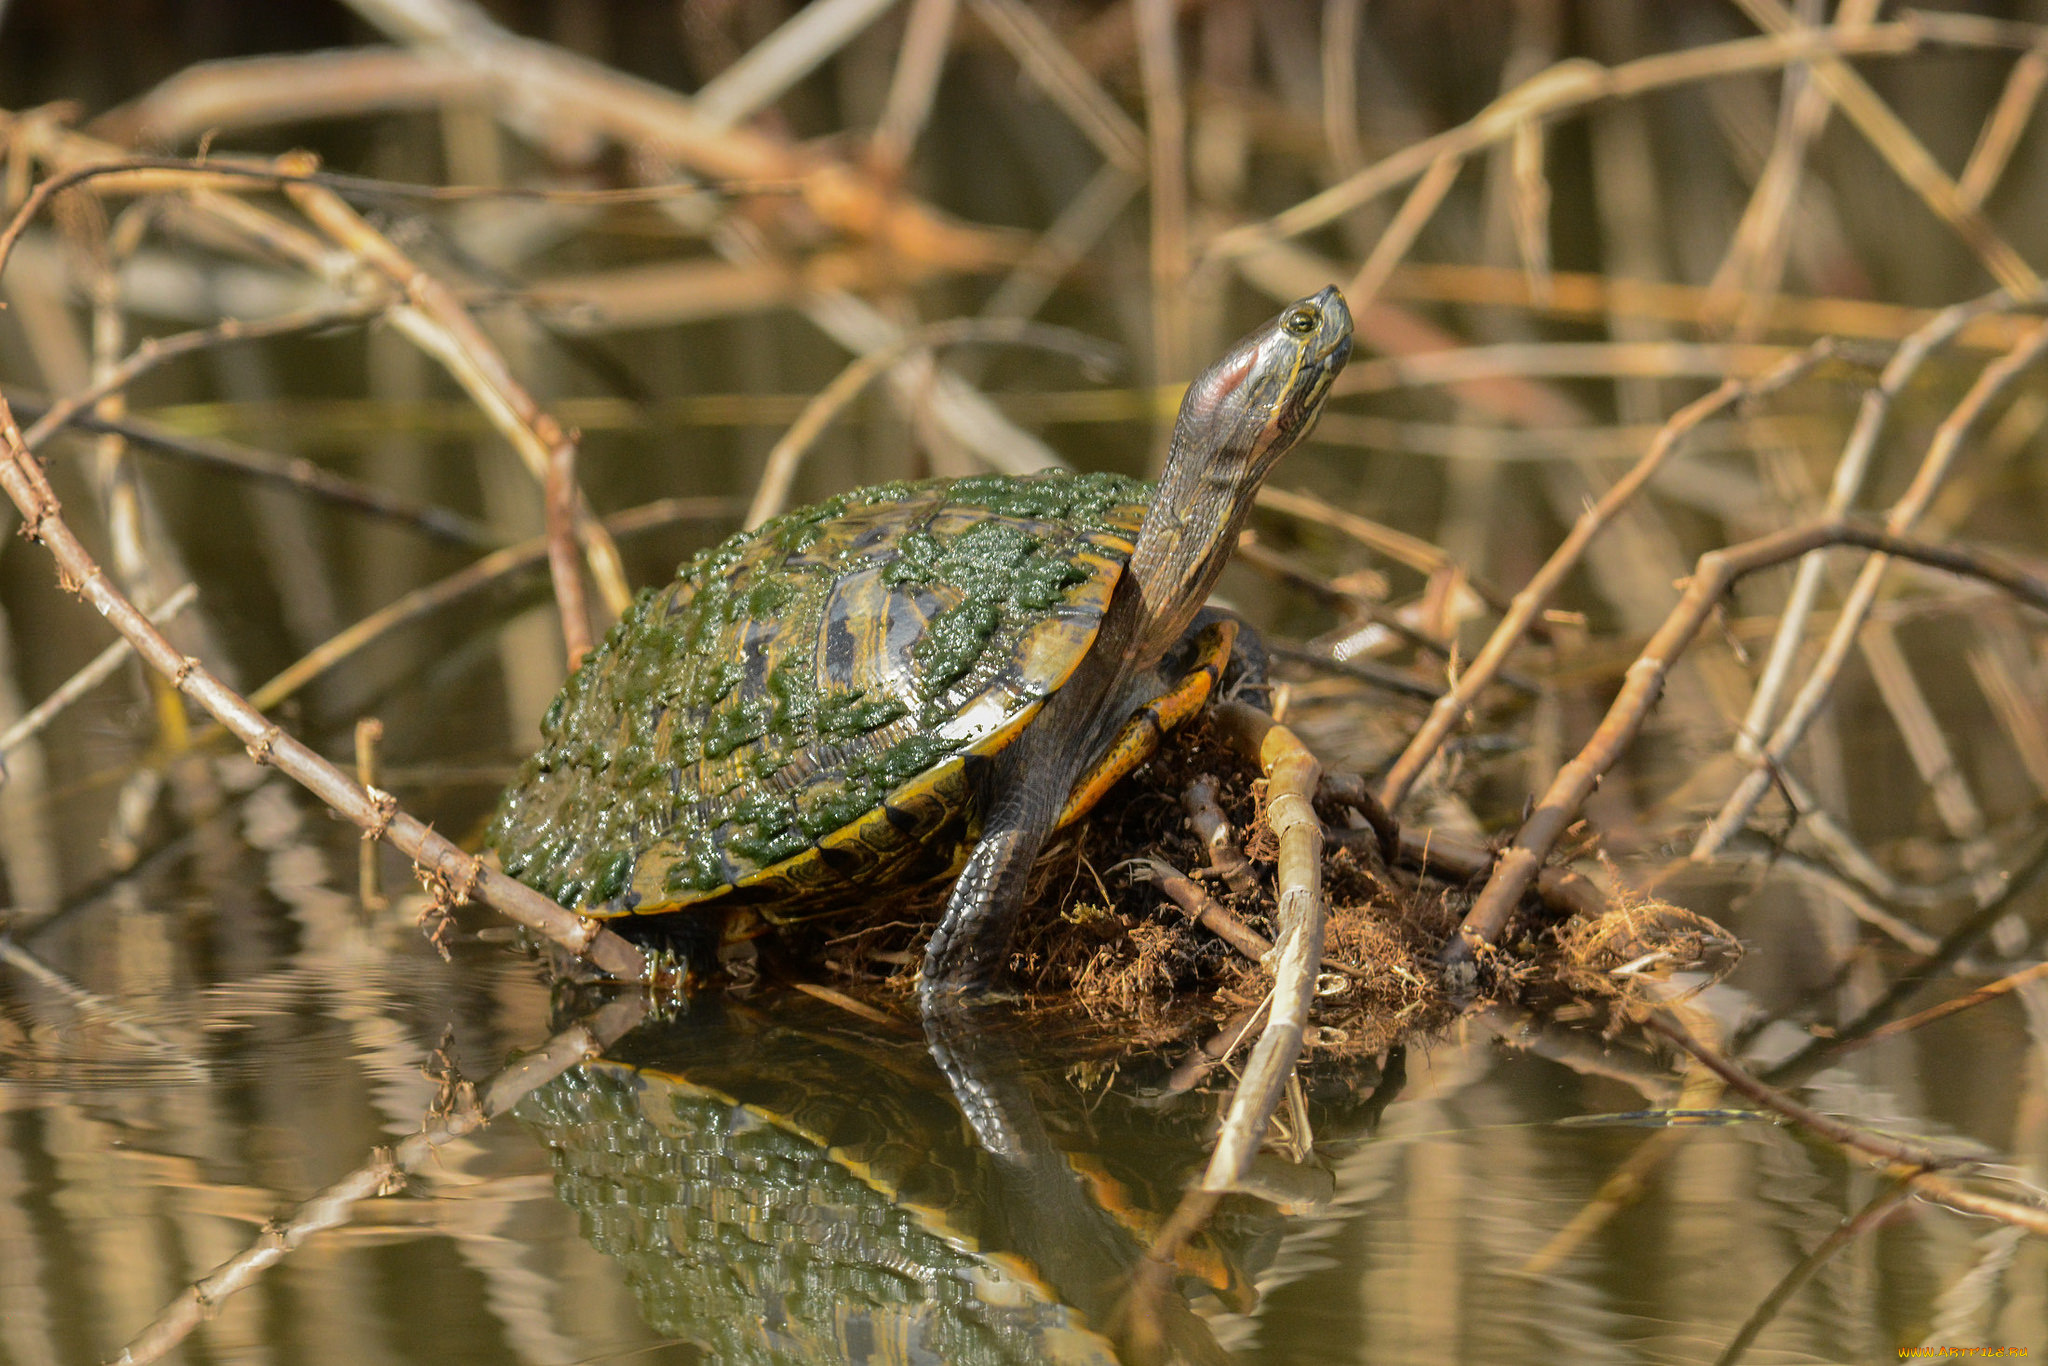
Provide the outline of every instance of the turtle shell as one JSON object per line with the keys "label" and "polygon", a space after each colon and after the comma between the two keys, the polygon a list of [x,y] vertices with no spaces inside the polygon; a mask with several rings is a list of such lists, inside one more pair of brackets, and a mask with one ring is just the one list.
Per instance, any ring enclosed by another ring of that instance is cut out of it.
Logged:
{"label": "turtle shell", "polygon": [[1061,474],[888,484],[850,492],[736,535],[685,564],[670,585],[644,594],[566,684],[543,721],[543,744],[505,796],[490,837],[510,875],[598,916],[664,913],[739,891],[778,921],[926,869],[929,851],[957,846],[968,809],[971,764],[1008,744],[1087,653],[1129,554],[1152,486],[1123,476]]}

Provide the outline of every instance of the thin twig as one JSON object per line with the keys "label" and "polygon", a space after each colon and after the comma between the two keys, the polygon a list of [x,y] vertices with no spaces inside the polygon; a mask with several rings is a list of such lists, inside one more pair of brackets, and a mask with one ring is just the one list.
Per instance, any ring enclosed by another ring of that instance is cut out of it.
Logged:
{"label": "thin twig", "polygon": [[1962,202],[1973,209],[1981,208],[2000,180],[2023,133],[2031,123],[2033,114],[2048,83],[2048,49],[2033,46],[2019,56],[1993,110],[1980,130],[1979,138],[1957,182],[1957,193]]}
{"label": "thin twig", "polygon": [[[1364,160],[1359,127],[1358,90],[1358,52],[1364,6],[1363,0],[1331,0],[1323,6],[1321,64],[1322,86],[1322,129],[1331,160],[1339,175],[1351,175]],[[1347,300],[1356,297],[1351,290],[1346,290]]]}
{"label": "thin twig", "polygon": [[1664,341],[1574,342],[1533,341],[1461,346],[1363,360],[1348,367],[1332,388],[1333,396],[1354,396],[1433,386],[1455,387],[1504,378],[1758,378],[1802,354],[1798,349],[1771,344]]}
{"label": "thin twig", "polygon": [[63,998],[85,1018],[99,1021],[126,1039],[171,1060],[194,1078],[204,1078],[211,1070],[207,1061],[184,1045],[179,1044],[121,1004],[76,983],[24,948],[11,933],[0,932],[0,964],[6,964]]}
{"label": "thin twig", "polygon": [[1960,996],[1883,1025],[1856,1039],[1843,1041],[1831,1054],[1836,1057],[1911,1031],[2010,993],[2020,987],[2048,976],[2048,961],[2001,978]]}
{"label": "thin twig", "polygon": [[[1449,262],[1406,264],[1389,279],[1384,294],[1388,300],[1527,309],[1557,318],[1593,321],[1621,318],[1693,326],[1707,309],[1706,287],[1575,271],[1554,272],[1549,299],[1540,302],[1532,296],[1522,272],[1511,267]],[[1780,293],[1770,303],[1763,330],[1773,333],[1901,342],[1944,311],[1870,300]],[[2015,319],[1981,318],[1958,338],[1960,346],[1995,351],[2007,348],[2023,329]]]}
{"label": "thin twig", "polygon": [[1043,305],[1056,285],[1072,271],[1113,225],[1143,183],[1140,176],[1113,162],[1103,165],[1036,240],[984,304],[983,317],[1033,316]]}
{"label": "thin twig", "polygon": [[1022,0],[969,0],[975,15],[1016,58],[1025,75],[1051,100],[1124,178],[1134,179],[1145,174],[1145,134],[1062,43],[1043,17]]}
{"label": "thin twig", "polygon": [[902,42],[882,114],[869,141],[868,154],[874,173],[885,179],[900,179],[918,137],[926,125],[952,38],[959,0],[914,0],[904,21]]}
{"label": "thin twig", "polygon": [[[1969,204],[1925,146],[1871,88],[1836,52],[1818,53],[1810,68],[1815,79],[1904,183],[1973,250],[1999,285],[2016,293],[2038,291],[2042,281],[2013,248],[2001,238],[1975,205]],[[1735,0],[1757,25],[1776,36],[1792,38],[1811,32],[1777,0]],[[1873,27],[1837,28],[1844,36],[1876,31]]]}
{"label": "thin twig", "polygon": [[1945,1154],[1921,1144],[1876,1133],[1812,1109],[1753,1076],[1719,1052],[1697,1039],[1682,1025],[1660,1011],[1652,1011],[1643,1021],[1644,1027],[1679,1046],[1722,1079],[1733,1090],[1828,1141],[1883,1161],[1925,1171],[1968,1165],[1971,1159]]}
{"label": "thin twig", "polygon": [[[1771,151],[1728,249],[1709,283],[1701,314],[1709,320],[1735,321],[1737,335],[1746,338],[1758,335],[1780,284],[1790,237],[1788,229],[1810,148],[1823,132],[1833,107],[1827,95],[1803,67],[1788,69],[1781,114]],[[1835,14],[1836,30],[1865,27],[1875,16],[1875,0],[1854,0]]]}
{"label": "thin twig", "polygon": [[[1188,372],[1188,303],[1186,289],[1189,270],[1188,202],[1186,168],[1186,119],[1174,0],[1132,0],[1137,29],[1139,65],[1145,106],[1149,172],[1151,305],[1154,382],[1180,381]],[[1163,459],[1164,441],[1157,443]]]}
{"label": "thin twig", "polygon": [[1872,621],[1858,637],[1858,644],[1871,678],[1904,743],[1918,775],[1931,795],[1938,818],[1961,847],[1963,863],[1974,872],[1976,898],[1981,901],[1996,897],[2003,884],[2003,872],[1997,866],[1997,852],[1989,836],[1985,813],[1926,693],[1914,673],[1891,622]]}
{"label": "thin twig", "polygon": [[1781,1278],[1716,1359],[1716,1366],[1736,1366],[1762,1331],[1772,1322],[1790,1299],[1830,1260],[1857,1239],[1879,1227],[1913,1192],[1905,1170],[1890,1172],[1890,1178],[1856,1214],[1839,1225]]}
{"label": "thin twig", "polygon": [[1651,1013],[1643,1026],[1679,1045],[1738,1092],[1762,1106],[1785,1116],[1803,1129],[1844,1149],[1869,1156],[1906,1171],[1901,1174],[1918,1194],[1965,1212],[1983,1214],[2040,1235],[2048,1235],[2048,1208],[2002,1199],[1964,1188],[1943,1173],[1975,1164],[1973,1159],[1941,1153],[1929,1147],[1868,1130],[1811,1109],[1756,1078],[1730,1060],[1692,1037],[1682,1026],[1658,1013]]}
{"label": "thin twig", "polygon": [[790,143],[745,124],[726,125],[704,118],[690,98],[562,49],[510,34],[478,6],[443,0],[349,0],[349,6],[364,20],[427,59],[484,74],[501,120],[522,136],[539,140],[558,125],[590,130],[657,162],[679,163],[719,181],[792,183],[808,211],[829,226],[872,242],[907,260],[972,271],[1005,262],[1014,254],[1009,233],[958,222],[826,154]]}
{"label": "thin twig", "polygon": [[1444,201],[1464,165],[1464,157],[1447,153],[1435,160],[1417,182],[1376,243],[1372,251],[1345,289],[1347,300],[1356,300],[1356,310],[1362,312],[1377,298],[1386,281],[1408,253],[1420,233]]}
{"label": "thin twig", "polygon": [[231,318],[209,327],[144,340],[123,360],[88,387],[50,404],[24,433],[24,443],[31,452],[39,450],[48,438],[102,399],[126,387],[151,370],[175,358],[224,345],[289,336],[363,321],[383,311],[381,300],[351,300],[253,321]]}
{"label": "thin twig", "polygon": [[1780,1086],[1795,1086],[1829,1066],[1834,1055],[1895,1018],[1906,1001],[1938,976],[1953,968],[2048,875],[2048,844],[2041,844],[2010,873],[1999,896],[1979,906],[1971,915],[1944,935],[1934,946],[1897,970],[1883,992],[1855,1017],[1836,1026],[1831,1036],[1816,1038],[1769,1069],[1765,1079]]}
{"label": "thin twig", "polygon": [[[0,782],[5,780],[4,756],[43,730],[61,713],[113,674],[134,650],[126,639],[117,639],[40,703],[0,734]],[[197,586],[189,583],[180,587],[165,601],[148,614],[151,624],[164,625],[196,601]]]}
{"label": "thin twig", "polygon": [[1310,495],[1269,485],[1260,488],[1256,502],[1259,507],[1332,528],[1388,558],[1430,577],[1452,572],[1492,609],[1498,612],[1507,610],[1509,597],[1469,574],[1440,548],[1423,539],[1334,506]]}
{"label": "thin twig", "polygon": [[[1423,827],[1409,825],[1398,827],[1398,844],[1394,857],[1385,861],[1444,882],[1463,884],[1479,882],[1490,876],[1497,864],[1495,851]],[[1534,890],[1539,902],[1560,920],[1577,915],[1595,919],[1611,909],[1607,896],[1590,878],[1568,867],[1544,866],[1537,875]],[[1362,857],[1384,856],[1385,829],[1361,828],[1330,830],[1330,843],[1350,849]]]}
{"label": "thin twig", "polygon": [[734,127],[769,105],[834,54],[895,4],[895,0],[820,0],[797,11],[695,94],[692,108],[705,133],[719,133]]}
{"label": "thin twig", "polygon": [[826,428],[871,383],[913,351],[969,342],[1025,345],[1072,355],[1093,366],[1105,366],[1115,361],[1115,350],[1072,330],[1019,318],[981,318],[950,319],[902,333],[889,343],[855,359],[812,399],[770,452],[744,523],[751,530],[785,509],[802,459]]}
{"label": "thin twig", "polygon": [[1338,659],[1328,653],[1269,636],[1264,643],[1269,655],[1277,659],[1291,660],[1315,669],[1422,702],[1434,702],[1443,696],[1445,690],[1442,686],[1420,681],[1400,669],[1360,658]]}
{"label": "thin twig", "polygon": [[1272,241],[1299,236],[1322,226],[1425,172],[1446,154],[1469,156],[1494,143],[1507,140],[1522,121],[1556,116],[1603,100],[1631,98],[1669,87],[1778,68],[1832,54],[1901,55],[1919,48],[1926,32],[1913,22],[1878,25],[1859,31],[1810,30],[1788,35],[1735,40],[1651,56],[1609,68],[1581,58],[1555,64],[1499,98],[1467,123],[1409,145],[1268,220],[1222,233],[1207,246],[1210,257],[1230,257],[1256,251]]}
{"label": "thin twig", "polygon": [[[442,579],[412,590],[342,630],[251,692],[250,701],[258,710],[269,711],[305,688],[308,684],[392,631],[545,561],[551,541],[542,536],[499,550]],[[608,530],[617,538],[633,535],[685,520],[729,518],[737,508],[734,500],[714,497],[666,499],[611,515],[604,520]]]}
{"label": "thin twig", "polygon": [[[117,435],[141,452],[172,458],[199,467],[280,486],[333,505],[405,525],[436,541],[474,549],[497,545],[497,538],[473,519],[443,507],[420,503],[335,473],[304,457],[286,457],[218,438],[179,434],[133,415],[115,418],[80,412],[70,419],[69,426],[84,431]],[[52,410],[31,401],[17,401],[15,406],[22,414],[45,414]]]}

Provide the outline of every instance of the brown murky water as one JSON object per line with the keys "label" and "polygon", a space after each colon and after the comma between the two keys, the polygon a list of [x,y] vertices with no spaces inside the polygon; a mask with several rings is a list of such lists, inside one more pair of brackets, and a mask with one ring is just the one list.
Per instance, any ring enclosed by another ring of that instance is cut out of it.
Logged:
{"label": "brown murky water", "polygon": [[[1161,1096],[1172,1054],[1116,1058],[1063,1037],[1002,1032],[967,1052],[983,1109],[970,1124],[917,1033],[793,995],[708,998],[613,1039],[619,1016],[552,990],[535,964],[466,914],[445,963],[420,936],[403,865],[382,855],[389,905],[359,894],[360,841],[285,781],[214,749],[162,760],[189,723],[128,670],[8,760],[0,820],[0,1366],[70,1366],[156,1352],[192,1365],[397,1366],[401,1363],[1106,1362],[1142,1321],[1185,1360],[1247,1363],[1882,1363],[1913,1347],[2048,1350],[2048,1241],[1917,1200],[1887,1205],[1884,1173],[1699,1089],[1628,1035],[1491,1014],[1362,1069],[1310,1073],[1311,1161],[1261,1167],[1269,1199],[1234,1198],[1160,1276],[1141,1257],[1201,1166],[1217,1095]],[[1263,219],[1464,119],[1551,62],[1619,64],[1755,35],[1728,4],[1205,3],[1179,6],[1188,87],[1183,222],[1154,214],[1145,189],[1154,107],[1124,4],[1044,5],[1070,89],[1047,96],[991,29],[955,43],[904,185],[961,222],[1079,258],[1047,277],[904,261],[841,227],[780,229],[788,199],[734,200],[742,253],[647,206],[376,203],[380,221],[473,296],[512,368],[583,436],[579,475],[602,512],[669,497],[716,500],[623,543],[633,583],[662,582],[683,554],[736,525],[771,442],[849,359],[795,279],[853,280],[868,329],[1012,307],[1124,342],[1132,363],[1106,392],[1067,359],[1001,350],[948,358],[1007,414],[1082,468],[1146,469],[1160,394],[1286,297],[1357,275],[1401,202],[1393,193],[1266,253],[1194,267],[1214,232]],[[1876,349],[1989,283],[1981,261],[1843,125],[1792,141],[1789,88],[1775,65],[1571,108],[1473,156],[1382,295],[1379,326],[1317,441],[1289,458],[1277,483],[1421,537],[1491,584],[1519,587],[1680,402],[1837,329]],[[2048,771],[2041,623],[1985,592],[1899,576],[1792,769],[1841,836],[1824,842],[1775,795],[1723,861],[1657,888],[1736,932],[1749,956],[1693,1003],[1753,1069],[1796,1057],[1879,999],[1902,966],[1989,903],[2006,918],[1907,1010],[2040,960],[2048,892],[2032,880]],[[1535,699],[1491,703],[1443,789],[1427,787],[1402,814],[1471,837],[1500,834],[1587,735],[1700,552],[1813,516],[1872,373],[1845,365],[1700,431],[1571,576],[1549,642],[1512,660],[1547,685]],[[203,352],[139,385],[135,409],[186,434],[230,436],[474,518],[489,543],[536,535],[541,496],[497,433],[392,327]],[[560,639],[533,572],[382,640],[278,709],[277,720],[345,764],[359,715],[384,721],[382,786],[470,843],[560,679]],[[202,592],[181,644],[248,684],[479,552],[148,454],[149,547]],[[2016,1200],[2048,1186],[2048,989],[2041,983],[1799,1075],[1799,1095],[1820,1110],[1968,1156]],[[74,99],[97,117],[204,59],[363,44],[404,4],[0,3],[0,107]],[[1636,753],[1588,806],[1627,883],[1666,871],[1738,776],[1728,756],[1787,577],[1750,583],[1677,672]],[[351,109],[307,125],[290,99],[215,149],[318,147],[330,167],[418,182],[624,183],[665,163],[462,88],[431,109]],[[1870,59],[1859,67],[1952,169],[1977,145],[2013,158],[1975,187],[2020,257],[2048,261],[2037,82],[2005,37]],[[1261,514],[1254,527],[1320,586],[1233,569],[1222,590],[1277,639],[1356,633],[1332,603],[1419,609],[1470,657],[1491,617],[1441,574],[1300,519]],[[670,91],[694,89],[772,32],[794,4],[494,4],[504,24]],[[0,284],[0,382],[10,395],[80,388],[92,358],[90,214],[33,235]],[[169,214],[122,280],[122,341],[306,303],[307,273],[175,235]],[[1931,515],[1948,532],[2041,561],[2047,412],[2035,376],[1977,426]],[[108,639],[9,523],[0,530],[0,721],[52,691]],[[913,4],[897,6],[744,131],[849,160],[884,114]],[[817,448],[796,496],[972,465],[930,418],[923,383],[857,403]],[[1807,166],[1778,256],[1748,266],[1797,296],[1736,349],[1709,296],[1774,145]],[[1880,509],[2017,322],[1941,354],[1901,397],[1865,506]],[[1332,761],[1371,770],[1421,713],[1353,679],[1296,675],[1304,733]],[[105,538],[85,440],[55,448],[50,474],[97,551]],[[501,288],[563,288],[573,307],[501,308]],[[1382,659],[1439,682],[1447,664],[1395,642]],[[632,267],[680,263],[687,273],[655,299]],[[1350,32],[1349,67],[1322,50],[1328,31]]]}
{"label": "brown murky water", "polygon": [[[494,1124],[444,1144],[384,1195],[311,1211],[331,1222],[212,1311],[171,1359],[198,1362],[1107,1361],[1141,1250],[1199,1167],[1212,1096],[1156,1103],[1164,1063],[1139,1055],[1113,1069],[1005,1034],[980,1061],[1016,1146],[992,1155],[966,1125],[915,1031],[882,1029],[806,998],[705,999],[546,1083]],[[366,912],[356,894],[357,841],[286,785],[225,762],[218,809],[147,856],[139,870],[0,940],[0,1362],[65,1363],[108,1359],[209,1270],[278,1236],[272,1223],[451,1109],[451,1079],[482,1079],[575,1021],[527,959],[466,939],[444,965],[410,928],[406,907]],[[1329,1077],[1311,1090],[1318,1152],[1279,1203],[1234,1200],[1175,1266],[1166,1323],[1189,1359],[1289,1362],[1714,1361],[1806,1255],[1881,1191],[1881,1176],[1767,1121],[1662,1129],[1627,1114],[1681,1104],[1674,1080],[1627,1045],[1490,1018],[1389,1061],[1388,1076]],[[1877,1361],[1924,1339],[2042,1348],[2048,1305],[2042,1246],[2003,1228],[1910,1202],[1816,1271],[1762,1327],[1749,1361]],[[1812,1082],[1818,1106],[1923,1139],[2038,1159],[2048,1112],[2034,1002],[2022,997],[1860,1054]],[[1723,913],[1755,945],[1748,965],[1708,999],[1725,1019],[1784,1000],[1843,917],[1780,876]],[[1782,1023],[1751,1043],[1753,1059],[1788,1052],[1807,1036]],[[1627,1174],[1633,1187],[1616,1208],[1601,1200]]]}

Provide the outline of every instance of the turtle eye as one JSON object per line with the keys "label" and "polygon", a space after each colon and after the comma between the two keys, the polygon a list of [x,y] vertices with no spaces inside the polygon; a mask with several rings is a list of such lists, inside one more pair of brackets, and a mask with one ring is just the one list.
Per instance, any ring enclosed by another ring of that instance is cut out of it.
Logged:
{"label": "turtle eye", "polygon": [[1301,306],[1290,310],[1283,320],[1282,325],[1289,333],[1299,336],[1310,334],[1315,330],[1318,320],[1317,311],[1311,307]]}

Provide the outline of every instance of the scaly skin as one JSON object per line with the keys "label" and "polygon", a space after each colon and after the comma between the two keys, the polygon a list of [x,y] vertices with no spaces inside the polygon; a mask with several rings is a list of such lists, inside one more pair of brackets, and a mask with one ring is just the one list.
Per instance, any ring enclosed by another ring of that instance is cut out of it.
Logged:
{"label": "scaly skin", "polygon": [[1275,463],[1313,428],[1334,379],[1349,357],[1353,322],[1341,294],[1333,286],[1282,311],[1273,322],[1245,338],[1190,386],[1179,413],[1166,469],[1090,652],[1018,740],[995,757],[984,793],[983,834],[956,882],[943,917],[926,948],[919,999],[928,1017],[983,998],[1006,961],[1032,868],[1074,783],[1121,729],[1127,710],[1117,705],[1184,634],[1222,571],[1258,489]]}

